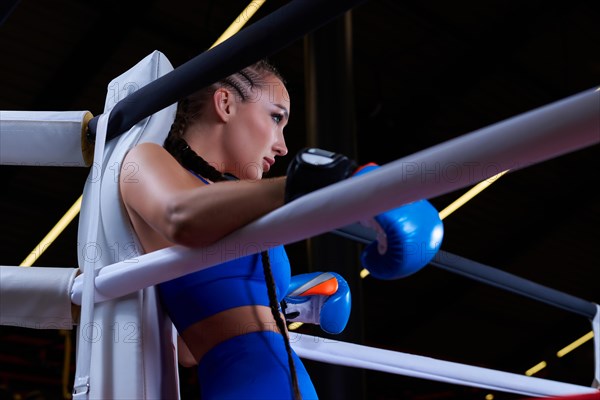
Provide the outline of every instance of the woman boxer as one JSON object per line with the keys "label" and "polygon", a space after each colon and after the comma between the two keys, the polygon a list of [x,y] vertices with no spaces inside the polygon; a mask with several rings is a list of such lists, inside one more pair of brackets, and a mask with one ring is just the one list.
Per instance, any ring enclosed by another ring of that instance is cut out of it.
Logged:
{"label": "woman boxer", "polygon": [[[127,154],[122,166],[136,165],[136,180],[121,179],[120,190],[127,212],[145,252],[152,252],[176,244],[193,247],[208,246],[248,223],[284,204],[285,178],[263,178],[278,157],[287,153],[283,130],[289,120],[290,98],[280,74],[268,62],[260,61],[194,94],[179,102],[176,117],[163,147],[149,143],[139,144]],[[284,320],[278,305],[290,282],[290,264],[282,246],[258,254],[249,255],[239,254],[239,258],[159,285],[162,301],[180,335],[197,363],[202,399],[229,398],[317,398],[315,389],[301,361],[290,347]]]}

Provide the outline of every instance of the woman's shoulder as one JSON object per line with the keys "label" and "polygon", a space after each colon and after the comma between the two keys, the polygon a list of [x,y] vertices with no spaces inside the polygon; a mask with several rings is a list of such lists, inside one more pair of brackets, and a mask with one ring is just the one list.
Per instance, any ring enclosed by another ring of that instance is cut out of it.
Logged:
{"label": "woman's shoulder", "polygon": [[144,142],[136,145],[129,150],[125,156],[124,161],[138,161],[153,160],[154,162],[169,158],[173,158],[172,157],[169,152],[163,147],[156,143],[150,142]]}
{"label": "woman's shoulder", "polygon": [[181,183],[190,180],[188,171],[184,169],[178,161],[165,149],[161,146],[155,143],[140,143],[129,150],[123,160],[121,167],[121,176],[123,177],[120,181],[121,191],[125,199],[131,190],[137,197],[140,191],[147,190],[153,193],[160,187],[159,191],[173,193],[178,189],[190,186],[186,183]]}
{"label": "woman's shoulder", "polygon": [[129,150],[128,155],[142,155],[148,153],[152,153],[154,154],[159,153],[163,153],[168,154],[168,152],[160,145],[156,143],[152,142],[144,142],[138,144],[134,146]]}
{"label": "woman's shoulder", "polygon": [[182,168],[179,162],[163,147],[158,144],[149,142],[144,142],[132,147],[124,157],[122,165],[122,169],[131,168],[138,170],[145,173],[151,173],[155,174],[157,170],[163,171],[167,170],[171,173],[179,172]]}

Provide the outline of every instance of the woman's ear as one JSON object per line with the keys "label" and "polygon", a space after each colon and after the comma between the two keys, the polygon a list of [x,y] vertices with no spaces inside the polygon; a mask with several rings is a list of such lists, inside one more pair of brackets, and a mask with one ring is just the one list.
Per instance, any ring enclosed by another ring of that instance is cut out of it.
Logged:
{"label": "woman's ear", "polygon": [[217,117],[223,122],[227,122],[230,118],[234,110],[235,106],[235,100],[233,95],[228,89],[224,88],[219,88],[214,92],[213,97],[213,103]]}

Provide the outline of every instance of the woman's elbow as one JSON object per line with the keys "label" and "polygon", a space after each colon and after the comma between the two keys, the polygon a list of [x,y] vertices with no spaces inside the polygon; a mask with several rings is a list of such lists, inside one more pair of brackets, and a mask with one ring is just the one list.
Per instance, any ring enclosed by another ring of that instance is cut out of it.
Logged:
{"label": "woman's elbow", "polygon": [[218,239],[211,237],[214,233],[212,230],[202,226],[202,217],[193,215],[188,208],[177,202],[174,201],[167,206],[164,231],[168,240],[176,244],[191,247],[197,247],[206,246],[213,243]]}
{"label": "woman's elbow", "polygon": [[167,205],[164,214],[163,224],[164,222],[163,234],[168,240],[176,244],[186,245],[189,235],[188,231],[191,224],[188,217],[187,219],[185,209],[178,201],[174,200]]}

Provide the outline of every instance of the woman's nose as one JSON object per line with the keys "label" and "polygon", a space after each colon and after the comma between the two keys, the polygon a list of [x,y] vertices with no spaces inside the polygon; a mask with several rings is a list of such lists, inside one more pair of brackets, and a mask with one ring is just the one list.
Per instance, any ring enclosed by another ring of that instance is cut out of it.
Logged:
{"label": "woman's nose", "polygon": [[287,148],[283,134],[281,134],[279,139],[274,145],[274,149],[275,153],[279,156],[285,156],[288,152],[288,148]]}

